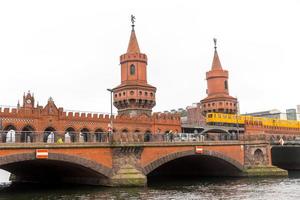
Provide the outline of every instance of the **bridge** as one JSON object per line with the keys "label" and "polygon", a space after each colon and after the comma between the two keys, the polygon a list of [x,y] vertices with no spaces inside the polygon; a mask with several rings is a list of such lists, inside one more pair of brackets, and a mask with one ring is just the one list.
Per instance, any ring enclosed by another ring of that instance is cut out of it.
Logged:
{"label": "bridge", "polygon": [[47,135],[47,139],[39,133],[31,133],[27,140],[21,140],[22,132],[15,132],[11,139],[8,132],[0,145],[0,168],[13,173],[12,180],[18,182],[32,182],[53,183],[60,182],[112,186],[141,186],[146,185],[148,180],[156,177],[169,176],[227,176],[234,177],[272,175],[287,175],[287,171],[272,166],[271,143],[264,137],[247,137],[231,138],[224,140],[212,140],[208,137],[190,137],[186,138],[185,134],[156,134],[140,135],[136,133],[115,133],[111,135],[107,133],[102,133],[101,138],[97,140],[90,136],[86,141],[80,133],[74,133],[78,136],[73,140],[67,137],[59,137],[58,133],[52,139],[51,133]]}

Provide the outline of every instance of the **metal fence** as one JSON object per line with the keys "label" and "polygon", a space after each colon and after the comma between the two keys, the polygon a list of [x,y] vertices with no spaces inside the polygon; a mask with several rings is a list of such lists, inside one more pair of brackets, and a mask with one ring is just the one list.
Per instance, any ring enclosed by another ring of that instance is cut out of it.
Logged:
{"label": "metal fence", "polygon": [[26,131],[18,132],[20,131],[9,130],[11,131],[4,131],[0,132],[0,143],[56,143],[60,144],[71,143],[131,143],[154,142],[170,142],[168,143],[177,142],[201,142],[208,141],[239,140],[238,135],[232,134],[202,134],[180,133],[142,133],[136,132],[132,133],[126,132],[117,133],[103,132],[97,132],[93,133],[87,132],[70,132],[48,131],[44,132]]}

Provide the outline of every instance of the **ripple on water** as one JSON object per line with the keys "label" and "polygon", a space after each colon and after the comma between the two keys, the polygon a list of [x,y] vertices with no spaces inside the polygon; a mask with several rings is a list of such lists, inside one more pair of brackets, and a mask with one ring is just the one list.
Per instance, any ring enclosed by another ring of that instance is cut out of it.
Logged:
{"label": "ripple on water", "polygon": [[247,199],[245,200],[276,199],[285,199],[289,200],[294,199],[300,199],[300,179],[282,178],[248,178],[238,179],[230,178],[226,179],[224,178],[212,179],[191,180],[161,180],[158,182],[150,184],[148,187],[140,188],[119,188],[99,187],[77,186],[62,186],[62,185],[54,187],[34,185],[11,185],[8,183],[0,184],[0,200],[9,199],[7,200],[32,199],[36,200],[43,199],[51,200],[70,199],[80,200],[99,199],[110,199],[112,200],[119,199],[140,200],[138,199],[163,200],[167,199],[178,200],[191,200],[197,199],[206,200],[217,199],[234,200]]}

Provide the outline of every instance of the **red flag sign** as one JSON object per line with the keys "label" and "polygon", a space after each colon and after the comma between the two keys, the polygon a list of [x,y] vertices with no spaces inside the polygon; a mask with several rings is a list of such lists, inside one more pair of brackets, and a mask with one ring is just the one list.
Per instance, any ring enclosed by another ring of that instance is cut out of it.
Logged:
{"label": "red flag sign", "polygon": [[36,149],[36,159],[47,159],[48,157],[48,150],[46,149]]}
{"label": "red flag sign", "polygon": [[195,149],[196,153],[202,154],[203,152],[203,147],[201,146],[196,146]]}

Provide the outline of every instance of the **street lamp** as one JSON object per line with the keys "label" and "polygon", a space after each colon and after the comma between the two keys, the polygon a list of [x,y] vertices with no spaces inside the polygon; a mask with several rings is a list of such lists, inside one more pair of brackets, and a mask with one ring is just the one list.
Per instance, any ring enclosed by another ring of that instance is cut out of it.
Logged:
{"label": "street lamp", "polygon": [[113,90],[112,89],[108,89],[106,90],[110,92],[110,98],[111,110],[110,125],[110,130],[111,128],[110,134],[110,138],[109,136],[110,141],[112,141],[111,138],[112,140],[111,136],[112,138],[113,130],[113,111],[112,113],[113,109],[113,106],[112,108],[113,102],[113,98],[112,100],[113,94]]}
{"label": "street lamp", "polygon": [[239,111],[239,102],[237,97],[235,98],[237,99],[236,106],[237,104],[236,109],[236,114],[237,128],[237,138],[239,138],[239,125],[238,121]]}
{"label": "street lamp", "polygon": [[2,123],[2,118],[0,118],[0,138],[1,136],[0,140],[2,141],[3,127],[3,123],[2,125],[3,121]]}

